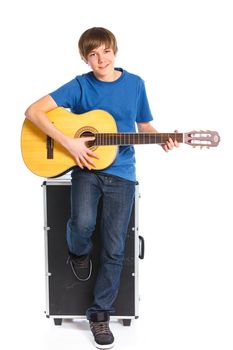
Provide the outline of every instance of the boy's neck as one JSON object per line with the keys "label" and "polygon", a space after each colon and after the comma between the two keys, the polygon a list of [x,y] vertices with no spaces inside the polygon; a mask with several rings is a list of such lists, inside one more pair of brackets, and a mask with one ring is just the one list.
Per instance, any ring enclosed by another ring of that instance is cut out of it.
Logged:
{"label": "boy's neck", "polygon": [[96,79],[97,79],[104,82],[112,82],[118,79],[119,79],[119,78],[122,74],[122,72],[118,70],[114,69],[112,72],[105,76],[95,74],[95,72],[92,73],[95,75]]}

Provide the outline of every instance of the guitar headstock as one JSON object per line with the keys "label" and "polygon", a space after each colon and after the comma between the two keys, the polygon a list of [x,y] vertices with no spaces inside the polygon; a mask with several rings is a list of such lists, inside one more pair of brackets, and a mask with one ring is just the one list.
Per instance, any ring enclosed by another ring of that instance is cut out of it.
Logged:
{"label": "guitar headstock", "polygon": [[184,134],[184,143],[185,143],[194,147],[199,146],[202,148],[203,147],[208,147],[206,148],[212,147],[217,147],[220,141],[220,137],[218,133],[219,132],[207,130],[208,131],[194,131],[196,130],[189,132]]}

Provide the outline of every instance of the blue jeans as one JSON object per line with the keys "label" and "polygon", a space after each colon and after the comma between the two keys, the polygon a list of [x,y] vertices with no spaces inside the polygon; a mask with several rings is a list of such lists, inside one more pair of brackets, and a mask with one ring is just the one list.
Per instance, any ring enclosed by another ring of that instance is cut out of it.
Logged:
{"label": "blue jeans", "polygon": [[80,170],[77,168],[72,173],[71,202],[71,217],[67,224],[67,241],[70,252],[79,255],[89,254],[92,249],[92,242],[91,238],[96,224],[97,210],[100,197],[102,201],[101,226],[101,244],[100,263],[93,293],[94,297],[93,303],[87,311],[87,318],[90,319],[90,314],[100,311],[114,312],[113,305],[118,292],[120,282],[120,278],[124,257],[124,253],[125,241],[135,193],[135,183],[124,179],[107,174]]}

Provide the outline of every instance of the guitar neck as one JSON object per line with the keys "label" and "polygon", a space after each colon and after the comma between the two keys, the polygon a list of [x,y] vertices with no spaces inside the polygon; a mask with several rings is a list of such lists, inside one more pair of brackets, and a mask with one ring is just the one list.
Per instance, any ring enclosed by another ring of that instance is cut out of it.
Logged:
{"label": "guitar neck", "polygon": [[129,145],[136,144],[134,145],[141,144],[164,144],[170,137],[173,141],[177,140],[180,144],[184,142],[184,134],[182,133],[99,133],[95,134],[95,138],[96,136],[95,143],[97,145]]}

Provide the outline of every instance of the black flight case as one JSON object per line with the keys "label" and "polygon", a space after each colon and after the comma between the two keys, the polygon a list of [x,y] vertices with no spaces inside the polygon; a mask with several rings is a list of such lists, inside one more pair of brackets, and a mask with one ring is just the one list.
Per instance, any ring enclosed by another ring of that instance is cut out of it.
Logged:
{"label": "black flight case", "polygon": [[[70,178],[62,178],[48,179],[43,182],[44,208],[44,226],[45,248],[46,312],[46,316],[54,319],[55,325],[61,325],[63,319],[84,319],[86,309],[91,305],[92,297],[92,292],[98,265],[99,235],[98,236],[99,224],[98,215],[96,228],[93,234],[93,241],[94,245],[93,254],[93,268],[92,275],[88,281],[84,282],[80,282],[73,274],[69,264],[67,263],[68,255],[68,251],[66,241],[66,224],[70,214],[70,193],[71,183]],[[122,319],[124,326],[130,325],[132,319],[138,318],[139,294],[138,282],[139,266],[139,258],[144,258],[144,239],[139,235],[138,226],[138,205],[139,195],[138,184],[136,184],[136,192],[134,204],[127,233],[124,264],[121,277],[121,282],[119,292],[114,307],[116,311],[114,315],[110,319]]]}

